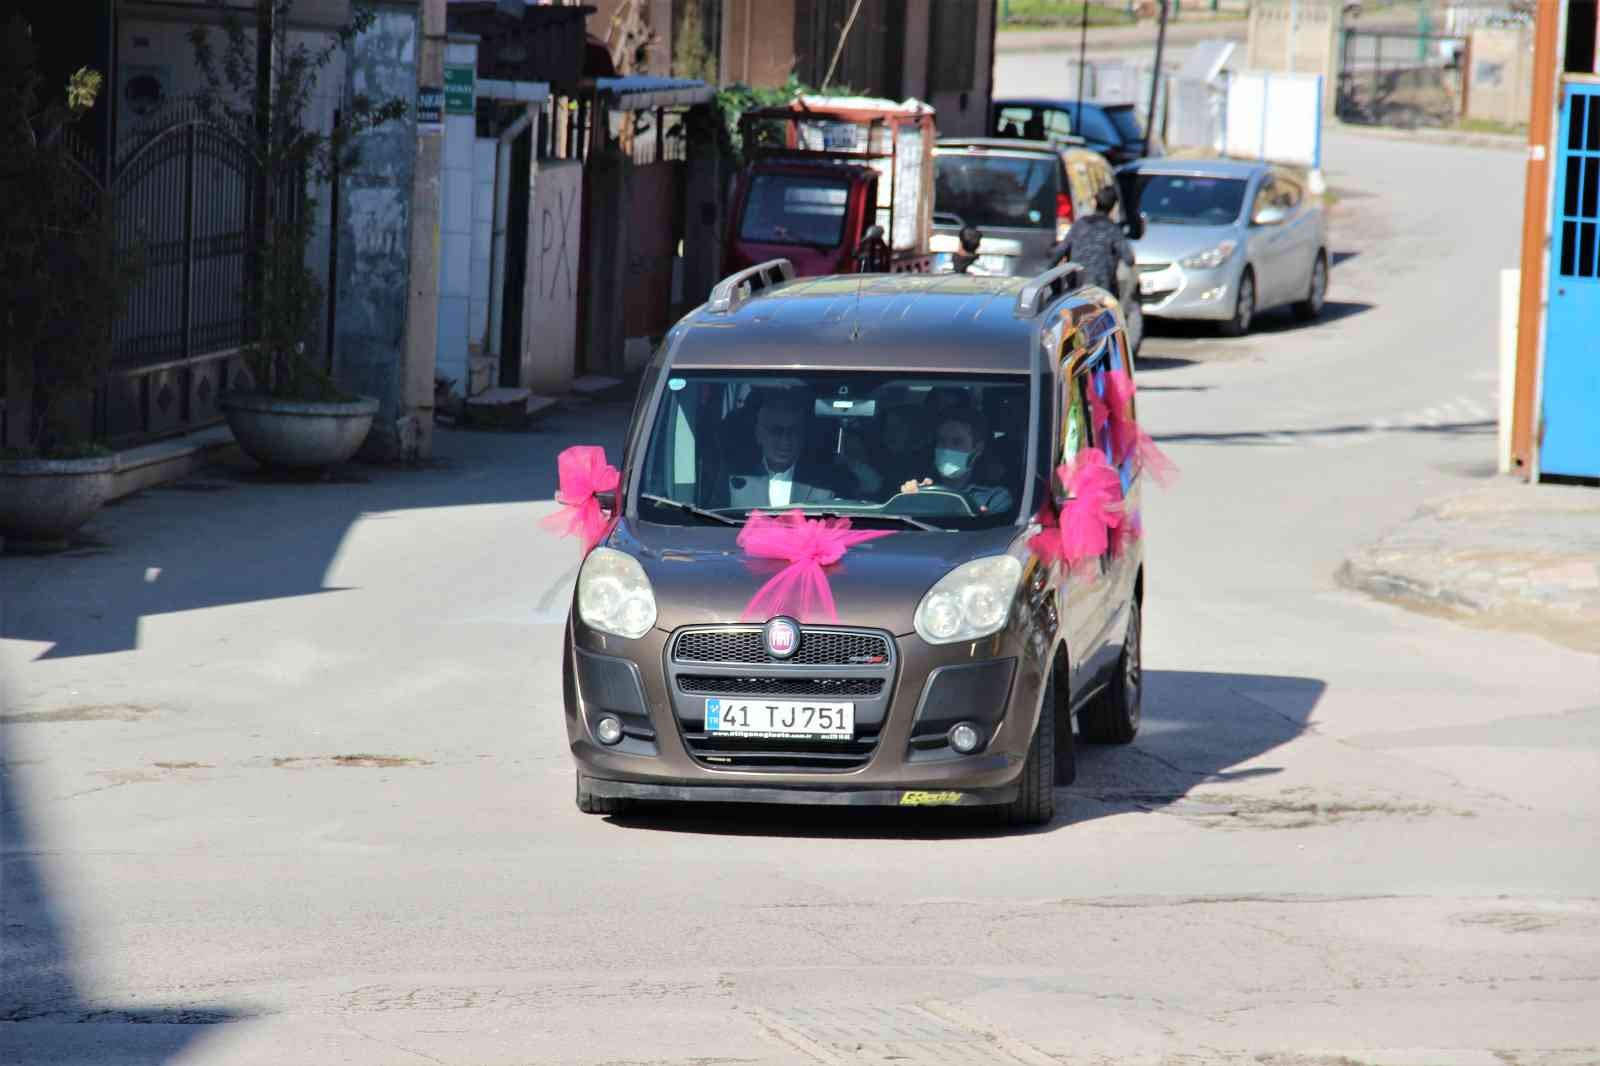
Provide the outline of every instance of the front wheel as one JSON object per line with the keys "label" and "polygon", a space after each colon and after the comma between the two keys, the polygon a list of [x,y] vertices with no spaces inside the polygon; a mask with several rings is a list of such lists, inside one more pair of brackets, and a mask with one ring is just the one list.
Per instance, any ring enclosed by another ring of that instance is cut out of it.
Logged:
{"label": "front wheel", "polygon": [[1130,603],[1128,628],[1114,679],[1079,713],[1080,732],[1084,740],[1095,743],[1127,744],[1134,739],[1140,727],[1142,715],[1142,621],[1139,603]]}
{"label": "front wheel", "polygon": [[1047,683],[1037,725],[1019,782],[1018,796],[1002,809],[1005,823],[1015,826],[1036,826],[1051,823],[1055,813],[1054,789],[1059,768],[1056,736],[1058,723],[1056,683],[1053,670]]}
{"label": "front wheel", "polygon": [[1235,308],[1232,318],[1223,324],[1222,331],[1225,336],[1240,337],[1248,333],[1252,325],[1256,307],[1256,287],[1252,271],[1247,267],[1242,275],[1237,289]]}
{"label": "front wheel", "polygon": [[1293,309],[1296,316],[1303,321],[1310,321],[1319,317],[1324,307],[1328,282],[1328,264],[1325,252],[1319,251],[1313,269],[1306,299],[1295,303]]}

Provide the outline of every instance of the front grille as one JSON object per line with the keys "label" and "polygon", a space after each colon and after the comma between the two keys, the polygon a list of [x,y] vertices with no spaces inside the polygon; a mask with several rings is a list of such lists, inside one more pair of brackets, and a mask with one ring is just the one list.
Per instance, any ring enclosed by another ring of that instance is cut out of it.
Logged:
{"label": "front grille", "polygon": [[740,677],[681,675],[677,678],[679,690],[685,693],[701,695],[749,695],[775,697],[814,697],[824,699],[868,698],[879,696],[886,684],[883,678]]}
{"label": "front grille", "polygon": [[1136,268],[1139,273],[1155,273],[1166,269],[1172,264],[1163,262],[1157,263],[1139,263]]}
{"label": "front grille", "polygon": [[834,666],[877,665],[887,663],[890,655],[888,639],[874,634],[803,628],[797,654],[786,660],[775,660],[766,653],[760,628],[694,630],[684,632],[677,638],[673,651],[674,661],[694,663],[759,664],[783,662],[799,665]]}
{"label": "front grille", "polygon": [[[880,631],[803,627],[797,653],[786,661],[767,656],[760,625],[701,626],[680,631],[671,642],[666,664],[675,715],[688,752],[699,762],[711,768],[780,771],[847,771],[866,765],[876,748],[892,695],[896,665],[893,638]],[[850,740],[811,740],[793,737],[762,738],[715,735],[704,731],[705,699],[719,697],[769,699],[811,699],[856,704],[856,733]]]}

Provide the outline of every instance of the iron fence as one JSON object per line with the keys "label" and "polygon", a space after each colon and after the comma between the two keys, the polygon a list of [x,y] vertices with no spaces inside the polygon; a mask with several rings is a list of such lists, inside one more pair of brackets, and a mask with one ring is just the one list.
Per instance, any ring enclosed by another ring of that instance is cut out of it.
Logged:
{"label": "iron fence", "polygon": [[1346,122],[1407,127],[1454,125],[1461,113],[1466,37],[1393,31],[1346,30],[1343,34],[1337,105],[1339,117]]}
{"label": "iron fence", "polygon": [[[97,408],[97,432],[103,440],[115,443],[191,430],[221,421],[220,393],[251,384],[240,350],[256,336],[251,294],[259,222],[258,194],[262,173],[245,142],[223,127],[192,119],[166,128],[147,139],[120,162],[111,184],[119,247],[140,256],[144,269],[115,328],[112,365]],[[271,191],[276,212],[289,215],[302,209],[303,191],[298,182],[288,181]]]}

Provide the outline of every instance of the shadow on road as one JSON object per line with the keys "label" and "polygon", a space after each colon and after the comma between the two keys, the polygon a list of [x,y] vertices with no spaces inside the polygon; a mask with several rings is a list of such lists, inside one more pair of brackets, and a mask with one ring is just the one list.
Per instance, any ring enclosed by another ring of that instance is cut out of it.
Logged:
{"label": "shadow on road", "polygon": [[1156,434],[1155,439],[1162,443],[1188,443],[1226,445],[1287,445],[1296,443],[1303,438],[1372,436],[1395,433],[1456,435],[1481,435],[1495,432],[1498,424],[1492,420],[1402,424],[1388,424],[1368,423],[1292,429],[1273,430]]}
{"label": "shadow on road", "polygon": [[1075,784],[1057,790],[1057,819],[1047,828],[1017,831],[999,824],[994,812],[977,809],[822,808],[704,804],[652,804],[609,820],[617,829],[734,836],[863,839],[955,839],[1051,831],[1103,817],[1159,809],[1182,799],[1195,786],[1225,784],[1279,773],[1278,768],[1242,766],[1302,734],[1326,687],[1322,681],[1298,677],[1150,670],[1145,675],[1144,716],[1139,738],[1127,746],[1076,745],[1078,772]]}
{"label": "shadow on road", "polygon": [[[84,998],[68,928],[40,860],[46,854],[58,869],[66,863],[60,846],[37,837],[37,820],[29,815],[29,799],[18,772],[26,761],[5,726],[7,703],[5,679],[0,677],[0,853],[0,1041],[0,1062],[41,1066],[100,1063],[116,1066],[155,1066],[178,1061],[203,1034],[206,1026],[238,1020],[251,1012],[213,1004],[194,1003],[162,1008],[118,1006],[114,1000]],[[97,889],[79,884],[75,890],[81,895],[93,895]],[[101,895],[114,896],[114,886],[99,886]],[[177,945],[172,945],[172,960],[182,958]],[[79,927],[74,936],[84,940],[87,931]],[[168,978],[176,981],[182,974],[169,970]]]}
{"label": "shadow on road", "polygon": [[[1146,315],[1145,326],[1147,339],[1199,340],[1209,341],[1223,346],[1248,341],[1251,336],[1269,336],[1315,329],[1372,311],[1377,305],[1356,301],[1327,300],[1318,318],[1308,321],[1300,319],[1287,307],[1261,312],[1255,317],[1251,334],[1241,338],[1228,338],[1221,335],[1218,323],[1204,320],[1162,319]],[[1153,369],[1163,369],[1162,362],[1187,363],[1196,361],[1141,356],[1136,359],[1136,367],[1144,370],[1149,363]]]}
{"label": "shadow on road", "polygon": [[613,461],[619,461],[630,402],[615,402],[553,415],[529,433],[480,433],[441,428],[436,433],[436,460],[413,468],[349,466],[317,481],[271,475],[246,459],[200,472],[184,481],[124,498],[92,520],[79,544],[65,553],[45,557],[0,556],[0,587],[7,591],[7,611],[0,623],[0,638],[48,643],[38,659],[115,653],[137,648],[140,620],[169,613],[342,591],[325,585],[325,577],[350,528],[359,520],[401,510],[552,500],[556,486],[555,455],[563,448],[576,443],[602,443]]}

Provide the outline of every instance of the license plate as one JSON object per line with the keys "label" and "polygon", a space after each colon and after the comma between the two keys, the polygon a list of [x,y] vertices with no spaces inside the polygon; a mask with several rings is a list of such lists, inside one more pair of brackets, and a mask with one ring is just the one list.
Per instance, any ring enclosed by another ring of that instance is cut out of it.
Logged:
{"label": "license plate", "polygon": [[854,735],[854,704],[816,701],[742,700],[708,699],[705,705],[705,732],[723,735],[768,738],[801,737],[816,739],[852,739]]}

